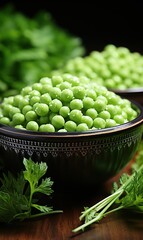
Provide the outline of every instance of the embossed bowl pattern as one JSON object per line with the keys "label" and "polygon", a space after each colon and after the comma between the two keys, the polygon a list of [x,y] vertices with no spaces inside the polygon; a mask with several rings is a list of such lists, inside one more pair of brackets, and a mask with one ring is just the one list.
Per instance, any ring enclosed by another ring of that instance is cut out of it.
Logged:
{"label": "embossed bowl pattern", "polygon": [[94,130],[76,133],[46,133],[34,132],[12,128],[1,124],[0,127],[0,159],[2,167],[15,172],[23,168],[22,162],[24,157],[40,162],[43,161],[47,162],[48,168],[47,174],[54,182],[54,186],[60,189],[64,188],[79,188],[92,187],[107,180],[111,177],[115,175],[126,166],[133,157],[142,138],[143,128],[143,107],[137,103],[133,103],[134,107],[138,110],[139,114],[137,118],[127,123],[115,127],[98,130]]}

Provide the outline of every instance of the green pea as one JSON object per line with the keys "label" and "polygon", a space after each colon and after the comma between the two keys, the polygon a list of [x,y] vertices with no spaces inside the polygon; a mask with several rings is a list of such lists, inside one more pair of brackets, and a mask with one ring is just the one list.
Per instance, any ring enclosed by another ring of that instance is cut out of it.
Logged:
{"label": "green pea", "polygon": [[10,125],[10,119],[7,117],[1,117],[0,119],[0,123],[6,125]]}
{"label": "green pea", "polygon": [[80,123],[81,122],[82,114],[83,113],[79,110],[75,109],[71,111],[69,116],[70,120],[75,121],[73,122]]}
{"label": "green pea", "polygon": [[71,110],[76,109],[80,110],[81,109],[83,108],[83,104],[82,100],[78,99],[74,99],[70,102],[70,106]]}
{"label": "green pea", "polygon": [[96,118],[98,114],[96,110],[93,108],[89,108],[88,110],[87,108],[86,115],[92,118],[93,119],[95,119]]}
{"label": "green pea", "polygon": [[70,108],[67,106],[62,106],[59,111],[59,114],[63,117],[65,118],[68,117],[70,112]]}
{"label": "green pea", "polygon": [[39,127],[38,123],[34,121],[29,121],[26,126],[26,129],[29,130],[34,131],[38,131]]}
{"label": "green pea", "polygon": [[39,105],[38,103],[35,109],[35,113],[36,112],[38,116],[46,116],[48,113],[49,112],[49,108],[47,104],[43,103],[39,103]]}
{"label": "green pea", "polygon": [[48,94],[50,93],[46,93],[42,95],[41,94],[40,101],[41,103],[45,103],[45,104],[49,105],[49,103],[50,103],[52,99],[50,95]]}
{"label": "green pea", "polygon": [[73,88],[73,94],[75,98],[79,99],[83,99],[85,95],[85,88],[81,86],[77,86]]}
{"label": "green pea", "polygon": [[59,111],[62,106],[62,102],[61,101],[57,99],[53,99],[49,104],[49,108],[52,112],[56,113],[59,112]]}
{"label": "green pea", "polygon": [[53,125],[51,124],[43,124],[39,127],[39,131],[42,132],[55,132],[55,129]]}
{"label": "green pea", "polygon": [[73,121],[70,120],[66,122],[64,126],[64,128],[65,128],[67,132],[75,132],[77,125],[74,121]]}
{"label": "green pea", "polygon": [[70,102],[73,98],[73,91],[70,89],[64,89],[63,91],[62,89],[61,96],[61,100],[64,102]]}
{"label": "green pea", "polygon": [[31,110],[29,111],[25,114],[25,120],[26,118],[27,122],[32,121],[36,121],[37,119],[37,113],[36,115],[35,111]]}
{"label": "green pea", "polygon": [[59,129],[63,127],[65,123],[65,122],[64,118],[60,115],[56,115],[52,118],[51,122],[52,120],[52,125],[57,129]]}
{"label": "green pea", "polygon": [[83,100],[83,108],[86,110],[92,108],[93,108],[94,104],[94,100],[90,97],[85,97]]}
{"label": "green pea", "polygon": [[14,125],[15,126],[16,125],[23,124],[23,123],[25,120],[25,118],[23,114],[21,113],[15,113],[12,118],[12,122]]}
{"label": "green pea", "polygon": [[93,127],[98,128],[96,129],[100,129],[105,128],[106,124],[106,121],[103,119],[99,117],[98,117],[94,119],[93,123]]}
{"label": "green pea", "polygon": [[54,87],[59,84],[63,82],[63,78],[60,76],[55,76],[57,75],[53,76],[52,75],[52,79],[51,77],[52,84]]}
{"label": "green pea", "polygon": [[82,123],[86,123],[86,124],[90,130],[91,127],[92,129],[93,123],[93,119],[89,116],[82,116],[81,121]]}
{"label": "green pea", "polygon": [[81,123],[77,126],[76,131],[79,132],[85,131],[89,130],[89,129],[86,123]]}

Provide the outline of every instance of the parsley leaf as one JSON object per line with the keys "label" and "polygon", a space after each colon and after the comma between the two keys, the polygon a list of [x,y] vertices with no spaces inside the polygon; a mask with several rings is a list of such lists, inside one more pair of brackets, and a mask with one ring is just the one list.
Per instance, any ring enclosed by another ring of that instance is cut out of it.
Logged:
{"label": "parsley leaf", "polygon": [[[36,193],[40,194],[44,194],[50,196],[53,192],[52,188],[53,182],[50,178],[41,179],[46,173],[47,169],[47,165],[43,162],[39,163],[36,163],[29,159],[24,158],[23,163],[25,167],[25,170],[18,173],[16,177],[10,172],[4,173],[0,181],[1,185],[0,190],[0,222],[10,223],[11,222],[20,220],[21,221],[25,219],[55,213],[59,213],[63,211],[57,210],[54,211],[52,207],[44,206],[38,204],[38,195]],[[36,198],[34,197],[36,194]]]}
{"label": "parsley leaf", "polygon": [[138,212],[143,213],[143,145],[141,141],[141,144],[138,150],[138,154],[137,154],[135,163],[132,166],[132,172],[129,176],[127,173],[123,173],[120,178],[118,182],[114,182],[112,191],[110,195],[97,203],[93,206],[84,208],[84,211],[81,213],[80,220],[85,222],[80,226],[72,230],[73,232],[84,231],[85,228],[96,222],[98,222],[107,215],[119,210],[123,209],[127,209],[129,210]]}

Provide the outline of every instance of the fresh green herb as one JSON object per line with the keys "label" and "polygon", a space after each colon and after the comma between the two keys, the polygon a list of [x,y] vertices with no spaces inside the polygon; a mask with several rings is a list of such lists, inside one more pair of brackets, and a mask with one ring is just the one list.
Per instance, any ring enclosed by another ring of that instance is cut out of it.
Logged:
{"label": "fresh green herb", "polygon": [[40,198],[39,194],[44,194],[50,196],[53,192],[52,187],[53,183],[50,178],[42,178],[45,174],[47,170],[47,165],[43,162],[40,163],[34,162],[30,159],[28,160],[24,157],[23,163],[25,167],[25,170],[19,173],[16,178],[10,171],[8,174],[3,174],[3,176],[0,180],[1,181],[0,194],[0,222],[9,223],[15,221],[21,221],[25,219],[32,218],[44,215],[63,212],[60,210],[56,210],[54,211],[52,207],[44,206],[38,204],[38,199]]}
{"label": "fresh green herb", "polygon": [[94,223],[98,222],[106,216],[116,211],[123,210],[121,209],[126,209],[138,212],[143,213],[143,144],[141,144],[141,146],[136,157],[136,162],[132,167],[132,171],[131,175],[124,173],[121,176],[118,183],[116,182],[113,183],[113,187],[111,195],[110,195],[97,203],[91,207],[86,207],[83,212],[82,212],[80,217],[80,221],[84,221],[84,223],[80,226],[72,230],[73,232],[84,231],[84,229]]}
{"label": "fresh green herb", "polygon": [[31,17],[15,9],[14,10],[14,6],[9,4],[0,10],[0,55],[1,59],[0,70],[0,97],[4,97],[17,94],[24,86],[27,86],[35,82],[39,81],[40,78],[51,75],[51,71],[53,71],[63,67],[68,60],[85,54],[85,49],[80,38],[76,37],[71,34],[66,30],[57,25],[50,13],[46,11],[42,10],[38,12]]}

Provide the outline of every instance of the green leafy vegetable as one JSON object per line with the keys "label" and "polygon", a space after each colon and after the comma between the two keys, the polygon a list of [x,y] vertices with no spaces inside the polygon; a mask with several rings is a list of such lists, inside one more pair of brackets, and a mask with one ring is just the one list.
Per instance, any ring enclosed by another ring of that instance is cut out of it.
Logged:
{"label": "green leafy vegetable", "polygon": [[91,207],[86,207],[83,212],[82,212],[80,217],[80,221],[84,221],[84,223],[80,226],[72,230],[73,232],[84,231],[85,228],[94,223],[98,222],[106,216],[116,211],[122,210],[123,209],[127,209],[129,210],[138,212],[143,213],[143,143],[141,143],[138,153],[136,157],[136,162],[132,166],[132,171],[131,175],[124,173],[121,176],[118,183],[116,182],[113,183],[113,187],[111,195],[110,195],[97,203]]}
{"label": "green leafy vegetable", "polygon": [[57,25],[50,13],[43,11],[39,11],[31,18],[25,14],[21,12],[16,11],[12,5],[4,6],[0,11],[0,63],[0,96],[2,97],[17,94],[23,87],[33,83],[39,81],[40,78],[51,75],[51,71],[55,70],[63,66],[69,59],[81,56],[85,53],[85,49],[80,38],[72,35],[67,30],[63,29]]}
{"label": "green leafy vegetable", "polygon": [[30,158],[28,161],[25,157],[23,161],[25,167],[25,171],[18,173],[17,177],[13,176],[12,172],[8,172],[8,174],[3,174],[3,176],[0,180],[1,184],[0,191],[0,222],[11,223],[9,222],[21,220],[20,221],[26,219],[41,216],[43,215],[63,212],[60,210],[56,210],[54,211],[52,207],[44,206],[38,204],[38,197],[37,193],[44,194],[50,196],[53,192],[52,187],[53,183],[49,178],[41,179],[46,174],[47,166],[45,162],[37,163],[33,162]]}

